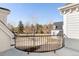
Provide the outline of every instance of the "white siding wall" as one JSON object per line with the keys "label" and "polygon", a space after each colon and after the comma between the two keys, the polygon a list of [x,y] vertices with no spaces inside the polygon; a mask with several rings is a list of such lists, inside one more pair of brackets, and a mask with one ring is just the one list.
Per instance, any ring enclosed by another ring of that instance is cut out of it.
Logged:
{"label": "white siding wall", "polygon": [[10,48],[10,37],[8,37],[1,29],[0,32],[0,52],[4,51]]}
{"label": "white siding wall", "polygon": [[[61,13],[63,14],[63,23],[65,24],[63,25],[63,31],[65,35],[64,39],[65,38],[64,41],[65,41],[65,47],[70,48],[75,50],[78,50],[79,51],[79,46],[78,45],[79,45],[79,10],[77,10],[79,8],[79,4],[78,5],[75,4],[74,6],[71,4],[71,6],[64,6],[63,8],[61,8],[62,11],[65,11]],[[67,12],[67,9],[69,9],[69,11]],[[75,6],[75,7],[74,7]]]}
{"label": "white siding wall", "polygon": [[65,33],[64,40],[65,47],[69,48],[73,50],[79,51],[79,45],[78,47],[79,43],[79,3],[72,4],[72,3],[68,5],[64,5],[63,7],[59,8],[61,13],[63,16],[63,30],[64,34],[63,32],[64,35]]}
{"label": "white siding wall", "polygon": [[5,10],[1,9],[0,10],[0,52],[2,52],[13,47],[10,45],[14,43],[13,39],[14,35],[8,28],[7,25],[7,16],[9,13],[10,12]]}
{"label": "white siding wall", "polygon": [[73,13],[65,15],[63,16],[65,17],[64,20],[64,33],[68,36],[66,37],[72,38],[79,39],[79,12],[73,12]]}
{"label": "white siding wall", "polygon": [[2,23],[0,21],[0,52],[4,51],[11,48],[11,46],[10,45],[14,43],[13,39],[12,38],[14,37],[13,33],[11,33],[7,27]]}

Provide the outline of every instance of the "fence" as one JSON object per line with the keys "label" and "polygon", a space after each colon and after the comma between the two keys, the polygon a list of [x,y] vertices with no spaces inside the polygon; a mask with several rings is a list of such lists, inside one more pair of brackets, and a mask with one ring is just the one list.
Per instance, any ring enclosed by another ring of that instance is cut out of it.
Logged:
{"label": "fence", "polygon": [[16,37],[16,42],[15,40],[16,44],[16,48],[17,48],[24,51],[37,52],[41,52],[54,50],[62,47],[63,40],[61,36],[54,36],[50,34],[17,34]]}

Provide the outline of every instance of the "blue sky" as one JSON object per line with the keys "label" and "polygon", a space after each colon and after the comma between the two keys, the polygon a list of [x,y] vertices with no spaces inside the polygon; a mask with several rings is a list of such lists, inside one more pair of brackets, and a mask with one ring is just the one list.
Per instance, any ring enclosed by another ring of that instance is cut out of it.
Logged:
{"label": "blue sky", "polygon": [[60,13],[58,9],[58,8],[63,6],[65,4],[63,3],[9,3],[5,4],[0,4],[0,8],[1,7],[7,8],[11,10],[11,13],[9,15],[7,20],[9,21],[7,22],[15,26],[16,26],[20,20],[25,24],[28,23],[33,23],[33,22],[41,24],[47,24],[49,22],[62,21],[63,19],[61,14],[60,16]]}

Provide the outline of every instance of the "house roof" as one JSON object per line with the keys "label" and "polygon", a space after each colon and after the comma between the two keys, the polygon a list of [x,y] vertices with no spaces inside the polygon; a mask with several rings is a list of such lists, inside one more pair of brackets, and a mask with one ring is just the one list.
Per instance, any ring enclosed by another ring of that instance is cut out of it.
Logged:
{"label": "house roof", "polygon": [[65,5],[57,9],[61,10],[64,9],[77,5],[79,5],[79,3],[68,3],[70,4],[65,4]]}
{"label": "house roof", "polygon": [[59,26],[63,25],[63,24],[62,20],[61,22],[55,22],[54,25],[59,25]]}
{"label": "house roof", "polygon": [[0,9],[7,10],[5,11],[10,11],[10,10],[6,8],[0,7]]}
{"label": "house roof", "polygon": [[52,25],[54,25],[58,27],[55,29],[59,29],[57,30],[62,29],[63,24],[62,20],[61,22],[56,22]]}

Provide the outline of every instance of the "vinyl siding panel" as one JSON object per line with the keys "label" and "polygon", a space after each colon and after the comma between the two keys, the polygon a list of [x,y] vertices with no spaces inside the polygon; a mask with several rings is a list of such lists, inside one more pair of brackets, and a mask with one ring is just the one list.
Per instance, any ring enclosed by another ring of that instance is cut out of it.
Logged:
{"label": "vinyl siding panel", "polygon": [[67,33],[69,38],[75,38],[79,39],[79,13],[71,13],[73,14],[66,15],[67,25],[66,23],[67,27]]}
{"label": "vinyl siding panel", "polygon": [[15,43],[14,42],[13,39],[14,35],[13,34],[4,24],[0,22],[0,52],[7,50],[11,48],[11,44]]}

